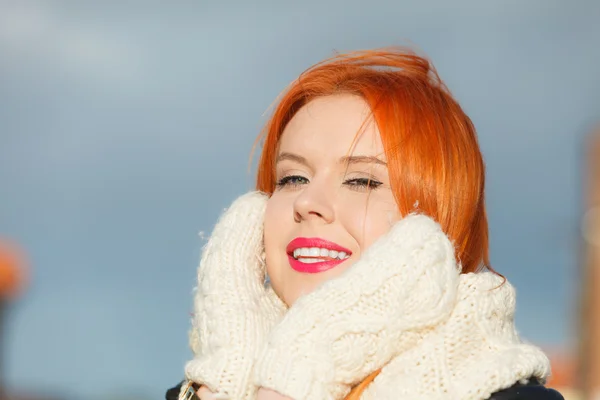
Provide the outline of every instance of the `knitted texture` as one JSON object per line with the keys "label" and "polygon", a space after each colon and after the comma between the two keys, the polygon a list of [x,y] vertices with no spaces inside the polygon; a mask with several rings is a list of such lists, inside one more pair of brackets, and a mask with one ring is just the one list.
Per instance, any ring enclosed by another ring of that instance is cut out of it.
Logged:
{"label": "knitted texture", "polygon": [[265,273],[263,239],[263,225],[267,196],[257,192],[251,192],[237,199],[221,217],[203,250],[198,271],[198,284],[194,303],[195,313],[192,319],[192,329],[190,333],[190,343],[196,357],[185,366],[186,378],[206,386],[215,394],[215,398],[238,400],[255,398],[257,388],[251,382],[253,363],[268,333],[287,309],[270,288],[265,287]]}
{"label": "knitted texture", "polygon": [[296,400],[341,400],[358,383],[371,373],[381,368],[381,372],[362,395],[363,400],[483,400],[495,392],[532,377],[545,381],[550,372],[548,359],[539,349],[520,340],[514,326],[515,294],[513,287],[495,274],[483,273],[459,275],[460,267],[454,259],[454,247],[436,222],[423,215],[410,215],[397,222],[390,231],[366,250],[359,260],[339,277],[326,282],[314,291],[302,297],[288,310],[271,289],[264,286],[265,270],[263,251],[263,221],[267,196],[257,193],[241,196],[222,216],[203,251],[200,265],[190,341],[196,357],[186,365],[186,378],[207,386],[218,399],[242,400],[255,399],[257,387],[269,388]]}
{"label": "knitted texture", "polygon": [[449,317],[456,303],[459,269],[455,261],[454,248],[437,223],[424,215],[409,215],[396,223],[389,232],[368,248],[358,261],[339,277],[327,282],[311,293],[297,300],[270,334],[268,342],[255,367],[255,383],[297,400],[315,400],[342,399],[355,384],[396,357],[417,346],[424,333],[444,323]]}
{"label": "knitted texture", "polygon": [[500,277],[490,272],[461,275],[458,298],[449,319],[430,331],[424,331],[422,340],[414,347],[396,357],[385,367],[363,394],[362,400],[480,400],[489,398],[494,392],[510,387],[515,383],[535,376],[544,383],[550,372],[550,362],[541,350],[520,340],[514,326],[515,292],[512,286]]}

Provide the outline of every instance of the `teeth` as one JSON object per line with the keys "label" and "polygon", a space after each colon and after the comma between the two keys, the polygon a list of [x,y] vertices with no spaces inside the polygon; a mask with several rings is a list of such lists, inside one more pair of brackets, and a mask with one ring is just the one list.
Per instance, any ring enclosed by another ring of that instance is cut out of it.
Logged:
{"label": "teeth", "polygon": [[304,263],[314,263],[327,261],[325,259],[315,258],[298,258],[298,261],[300,261]]}
{"label": "teeth", "polygon": [[327,261],[323,258],[339,259],[343,260],[349,257],[347,253],[334,250],[324,249],[326,248],[311,247],[313,248],[298,248],[293,251],[293,257],[304,262],[310,263],[314,262],[318,262]]}

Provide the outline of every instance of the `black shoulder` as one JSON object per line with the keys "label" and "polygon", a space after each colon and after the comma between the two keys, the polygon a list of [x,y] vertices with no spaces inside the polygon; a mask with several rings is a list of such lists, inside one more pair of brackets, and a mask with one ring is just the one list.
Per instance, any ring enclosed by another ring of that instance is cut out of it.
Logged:
{"label": "black shoulder", "polygon": [[179,395],[183,381],[176,386],[167,390],[165,397],[166,400],[178,400]]}
{"label": "black shoulder", "polygon": [[553,389],[547,388],[540,384],[530,384],[524,385],[518,384],[510,388],[494,393],[488,400],[564,400],[563,396],[557,391]]}

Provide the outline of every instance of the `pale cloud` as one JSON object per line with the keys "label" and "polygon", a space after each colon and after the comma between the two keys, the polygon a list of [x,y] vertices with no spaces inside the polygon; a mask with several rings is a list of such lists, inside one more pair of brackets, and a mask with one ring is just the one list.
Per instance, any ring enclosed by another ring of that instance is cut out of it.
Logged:
{"label": "pale cloud", "polygon": [[19,71],[23,65],[35,63],[46,71],[54,69],[58,73],[66,74],[89,85],[100,86],[107,84],[126,84],[133,85],[143,82],[143,58],[137,46],[125,36],[97,25],[80,23],[75,19],[67,19],[41,3],[19,2],[12,4],[0,3],[0,48],[11,71]]}
{"label": "pale cloud", "polygon": [[48,11],[37,5],[25,2],[16,2],[10,4],[4,3],[0,3],[0,43],[4,46],[15,46],[24,45],[38,37],[48,28],[50,24]]}

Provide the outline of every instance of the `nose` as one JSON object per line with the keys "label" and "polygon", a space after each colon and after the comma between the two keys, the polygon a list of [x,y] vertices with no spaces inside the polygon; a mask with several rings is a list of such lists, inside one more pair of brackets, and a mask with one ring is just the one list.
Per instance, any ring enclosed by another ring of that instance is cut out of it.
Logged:
{"label": "nose", "polygon": [[312,220],[317,221],[321,221],[328,224],[333,222],[335,214],[334,210],[333,203],[329,197],[325,188],[319,186],[312,183],[304,188],[298,195],[294,202],[294,221],[299,222]]}

